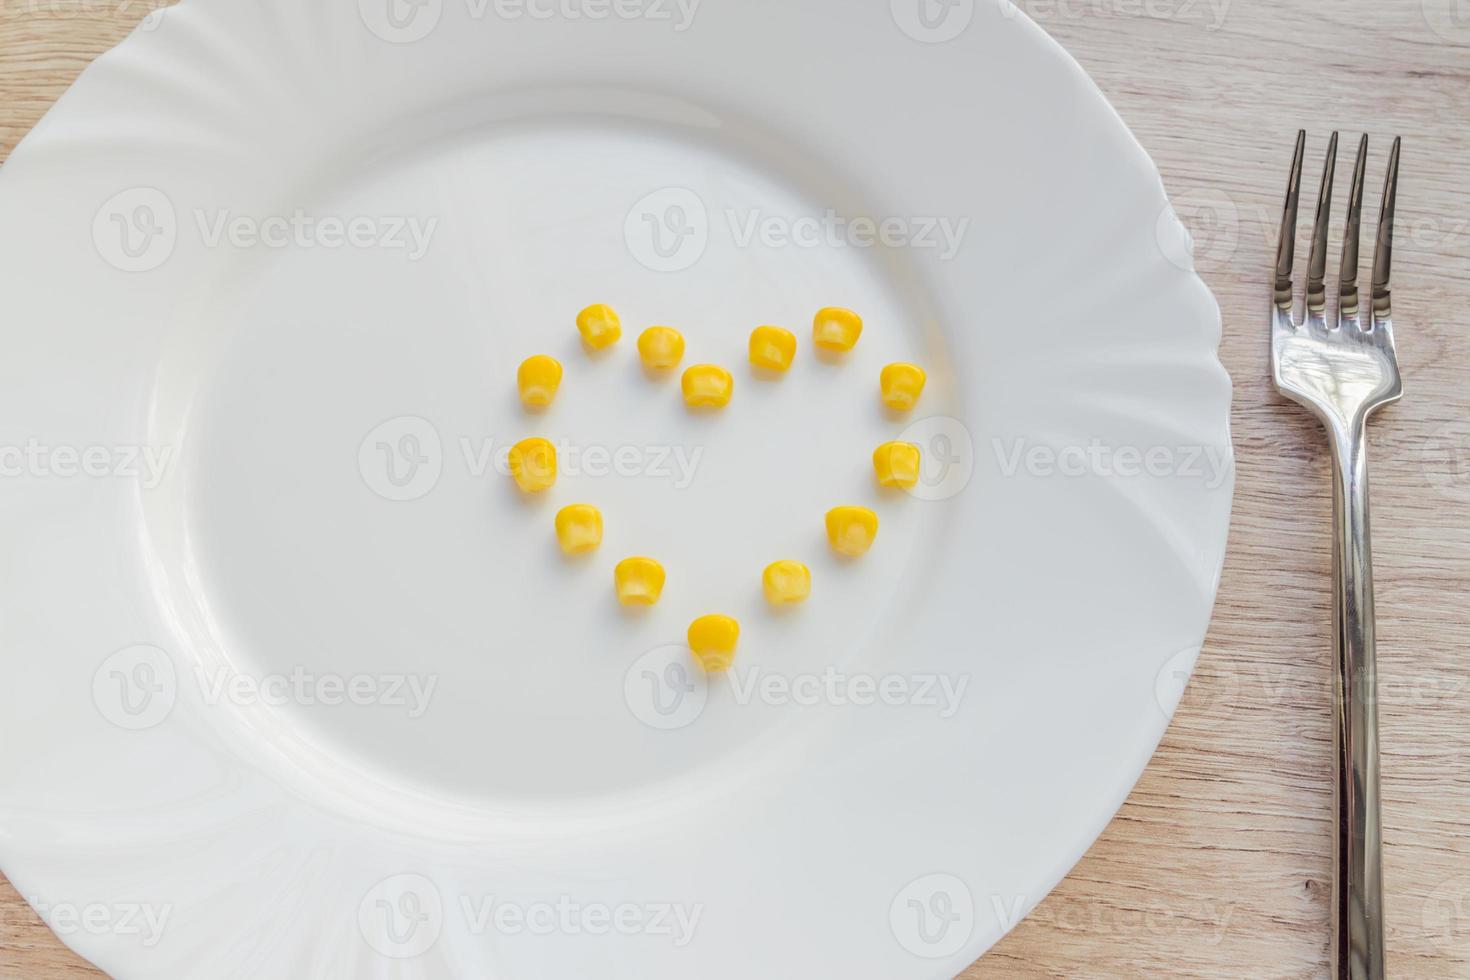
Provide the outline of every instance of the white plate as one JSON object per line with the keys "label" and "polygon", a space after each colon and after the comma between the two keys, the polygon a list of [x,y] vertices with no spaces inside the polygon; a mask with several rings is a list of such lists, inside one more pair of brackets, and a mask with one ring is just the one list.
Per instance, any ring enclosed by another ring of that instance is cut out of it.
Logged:
{"label": "white plate", "polygon": [[[72,947],[115,976],[912,977],[953,974],[991,945],[1069,869],[1121,803],[1158,742],[1204,635],[1224,549],[1231,489],[1227,379],[1215,357],[1220,321],[1150,162],[1078,67],[1015,9],[995,2],[540,0],[185,0],[98,61],[12,156],[0,177],[5,347],[0,422],[5,467],[0,865]],[[651,322],[683,328],[690,356],[734,368],[736,401],[716,416],[689,416],[673,383],[643,377],[632,341]],[[680,644],[690,618],[717,610],[744,623],[737,674],[704,686]],[[546,500],[523,501],[491,460],[532,433],[563,441],[563,479]],[[639,552],[660,557],[671,573],[663,602],[635,617],[612,602],[611,564]],[[883,521],[877,547],[860,563],[829,557],[822,514],[840,502],[872,505]],[[608,540],[590,561],[563,561],[549,527],[557,506],[585,499],[603,508]],[[871,449],[907,431],[933,466],[912,497],[872,488]],[[514,400],[515,365],[537,351],[563,359],[568,379],[552,411],[528,417]],[[744,363],[748,331],[766,321],[792,327],[803,348],[789,377],[756,380]],[[824,304],[860,309],[868,325],[857,351],[838,363],[813,357],[808,323]],[[773,616],[758,593],[763,564],[791,556],[812,565],[816,591],[802,609]],[[877,371],[894,359],[926,364],[933,380],[912,419],[878,409]],[[616,305],[628,328],[610,356],[587,357],[572,328],[576,310],[595,300]]]}

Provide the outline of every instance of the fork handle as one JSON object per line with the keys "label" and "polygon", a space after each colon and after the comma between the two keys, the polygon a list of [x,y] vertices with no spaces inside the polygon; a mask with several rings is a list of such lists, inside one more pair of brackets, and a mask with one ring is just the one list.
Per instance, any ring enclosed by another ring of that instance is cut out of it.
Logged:
{"label": "fork handle", "polygon": [[1331,969],[1334,980],[1381,980],[1385,976],[1376,679],[1375,624],[1366,450],[1366,418],[1360,418],[1344,429],[1330,425],[1334,455],[1334,571],[1336,597],[1334,679],[1335,827]]}

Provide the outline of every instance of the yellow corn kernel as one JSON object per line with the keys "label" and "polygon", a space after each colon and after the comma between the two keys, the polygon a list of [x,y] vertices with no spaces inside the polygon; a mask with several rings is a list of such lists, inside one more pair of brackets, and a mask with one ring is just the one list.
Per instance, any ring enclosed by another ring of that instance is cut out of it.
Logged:
{"label": "yellow corn kernel", "polygon": [[531,438],[518,443],[509,451],[509,468],[512,476],[523,492],[531,493],[545,491],[555,484],[557,472],[557,461],[555,446],[547,440],[539,438]]}
{"label": "yellow corn kernel", "polygon": [[823,308],[816,316],[814,322],[814,341],[818,347],[833,351],[843,352],[850,351],[856,345],[863,329],[863,321],[859,315],[849,310],[840,308]]}
{"label": "yellow corn kernel", "polygon": [[829,541],[833,549],[844,556],[857,557],[866,553],[872,545],[876,536],[879,524],[877,515],[867,508],[851,506],[842,506],[829,511],[826,517],[826,525]]}
{"label": "yellow corn kernel", "polygon": [[763,574],[763,588],[767,600],[774,605],[781,605],[801,602],[809,598],[811,586],[811,575],[808,567],[798,561],[784,560],[773,563],[766,568]]}
{"label": "yellow corn kernel", "polygon": [[625,559],[615,567],[615,581],[618,598],[623,605],[634,606],[650,606],[659,602],[666,578],[665,571],[658,561],[650,558],[636,557]]}
{"label": "yellow corn kernel", "polygon": [[926,373],[916,365],[904,363],[894,363],[886,366],[881,373],[881,386],[882,400],[887,407],[896,411],[908,411],[914,408],[926,385]]}
{"label": "yellow corn kernel", "polygon": [[729,372],[717,366],[709,365],[696,365],[688,369],[683,375],[682,386],[685,402],[692,407],[711,407],[718,408],[726,406],[731,399],[734,383],[733,378]]}
{"label": "yellow corn kernel", "polygon": [[685,340],[676,329],[664,326],[655,326],[647,329],[640,335],[637,344],[641,359],[646,369],[653,371],[668,370],[677,367],[685,353]]}
{"label": "yellow corn kernel", "polygon": [[555,524],[558,540],[563,551],[568,555],[577,555],[591,552],[600,546],[603,536],[603,519],[597,508],[590,505],[572,505],[564,508],[556,515]]}
{"label": "yellow corn kernel", "polygon": [[914,444],[902,442],[888,442],[877,448],[873,455],[873,463],[877,480],[880,486],[885,487],[909,489],[917,485],[920,474],[921,457],[920,448]]}
{"label": "yellow corn kernel", "polygon": [[784,373],[789,369],[795,357],[797,346],[797,338],[791,332],[780,327],[767,325],[758,327],[752,332],[749,342],[749,359],[755,367]]}
{"label": "yellow corn kernel", "polygon": [[582,310],[577,319],[578,328],[585,343],[591,349],[598,350],[606,348],[619,340],[621,336],[621,324],[617,313],[609,306],[602,304],[595,304]]}
{"label": "yellow corn kernel", "polygon": [[521,399],[526,406],[534,408],[543,408],[550,405],[558,392],[563,376],[563,367],[556,359],[545,355],[538,355],[527,359],[520,366],[518,372],[518,386]]}
{"label": "yellow corn kernel", "polygon": [[732,618],[721,615],[708,615],[696,619],[688,628],[688,642],[694,657],[704,670],[710,673],[727,671],[733,662],[740,631],[739,623]]}

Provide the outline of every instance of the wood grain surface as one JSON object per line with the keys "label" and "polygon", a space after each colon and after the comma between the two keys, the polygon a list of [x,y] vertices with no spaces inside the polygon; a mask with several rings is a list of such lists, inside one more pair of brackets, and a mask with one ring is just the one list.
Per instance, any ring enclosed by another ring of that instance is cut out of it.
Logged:
{"label": "wood grain surface", "polygon": [[[1239,478],[1230,545],[1211,634],[1185,699],[1155,759],[1109,829],[1054,893],[964,977],[1317,977],[1325,975],[1331,828],[1329,468],[1323,437],[1303,413],[1276,395],[1268,379],[1266,283],[1292,139],[1299,126],[1314,133],[1307,180],[1315,183],[1328,130],[1372,134],[1376,149],[1369,174],[1375,208],[1389,137],[1405,137],[1395,258],[1395,315],[1406,398],[1377,417],[1371,435],[1379,641],[1389,968],[1395,978],[1470,977],[1470,355],[1470,0],[1025,0],[1019,5],[1079,58],[1157,162],[1180,215],[1195,233],[1198,265],[1224,310],[1222,357],[1235,382],[1233,421]],[[0,0],[0,153],[8,153],[94,56],[117,42],[158,0]],[[17,894],[0,880],[0,979],[98,976],[64,947]]]}

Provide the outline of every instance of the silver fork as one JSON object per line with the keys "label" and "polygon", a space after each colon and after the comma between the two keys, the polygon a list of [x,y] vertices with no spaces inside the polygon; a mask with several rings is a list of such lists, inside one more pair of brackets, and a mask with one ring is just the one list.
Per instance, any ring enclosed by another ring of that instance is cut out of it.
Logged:
{"label": "silver fork", "polygon": [[1292,277],[1294,246],[1306,132],[1297,137],[1278,248],[1272,316],[1272,360],[1275,383],[1282,393],[1311,410],[1327,429],[1334,460],[1334,574],[1336,591],[1334,680],[1335,822],[1331,971],[1336,980],[1380,980],[1385,976],[1374,609],[1365,431],[1371,413],[1402,396],[1393,335],[1390,296],[1392,237],[1401,140],[1394,139],[1379,216],[1369,318],[1360,308],[1357,279],[1359,237],[1368,138],[1359,142],[1342,249],[1336,318],[1329,326],[1324,280],[1331,198],[1339,135],[1332,133],[1325,163],[1310,253],[1304,318],[1295,318]]}

